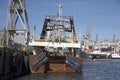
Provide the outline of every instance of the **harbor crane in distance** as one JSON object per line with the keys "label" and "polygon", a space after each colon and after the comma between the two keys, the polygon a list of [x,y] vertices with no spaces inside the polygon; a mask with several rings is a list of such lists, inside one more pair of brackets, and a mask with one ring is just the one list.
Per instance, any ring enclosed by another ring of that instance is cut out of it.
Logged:
{"label": "harbor crane in distance", "polygon": [[[8,47],[11,47],[12,45],[14,46],[16,44],[22,44],[18,42],[20,42],[20,40],[23,44],[24,45],[28,44],[29,40],[30,32],[28,22],[28,18],[26,9],[25,0],[8,0],[8,16],[6,29],[5,33],[6,31],[5,35],[6,37],[5,41],[6,39],[6,44],[4,44]],[[18,28],[17,26],[17,22],[19,25],[21,22],[22,26],[22,28],[20,24]],[[23,41],[22,42],[20,36],[22,36]],[[15,43],[15,38],[17,39]],[[19,23],[18,21],[19,19]]]}
{"label": "harbor crane in distance", "polygon": [[89,40],[91,36],[91,31],[94,23],[98,14],[98,12],[96,12],[96,14],[93,19],[90,23],[88,27],[87,28],[86,34],[84,35],[84,39]]}

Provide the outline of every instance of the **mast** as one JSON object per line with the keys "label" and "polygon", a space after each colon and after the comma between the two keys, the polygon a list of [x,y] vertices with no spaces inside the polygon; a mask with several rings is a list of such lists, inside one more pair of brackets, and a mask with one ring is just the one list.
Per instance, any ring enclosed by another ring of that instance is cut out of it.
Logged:
{"label": "mast", "polygon": [[58,16],[60,20],[62,17],[62,12],[63,8],[62,4],[59,4],[59,11]]}

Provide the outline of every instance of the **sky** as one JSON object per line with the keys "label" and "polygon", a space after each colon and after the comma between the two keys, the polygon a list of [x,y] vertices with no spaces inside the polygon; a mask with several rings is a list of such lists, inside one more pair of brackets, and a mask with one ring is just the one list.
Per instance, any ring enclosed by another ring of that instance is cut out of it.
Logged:
{"label": "sky", "polygon": [[[77,34],[82,36],[86,34],[87,28],[93,20],[93,19],[97,11],[98,15],[97,14],[96,19],[93,24],[91,32],[91,39],[94,40],[96,39],[96,34],[98,34],[98,37],[99,41],[107,39],[110,40],[114,39],[113,38],[114,33],[116,35],[116,39],[120,39],[120,0],[25,0],[26,4],[26,6],[28,17],[29,25],[31,33],[32,35],[34,26],[37,28],[36,35],[39,35],[41,32],[43,25],[45,17],[47,16],[49,11],[51,15],[57,15],[58,11],[58,5],[60,2],[62,3],[64,7],[63,9],[63,13],[61,13],[65,16],[73,16],[74,18],[74,20],[75,30]],[[7,14],[8,0],[0,0],[0,27],[3,27],[7,25]],[[17,27],[21,27],[21,25],[17,25]]]}

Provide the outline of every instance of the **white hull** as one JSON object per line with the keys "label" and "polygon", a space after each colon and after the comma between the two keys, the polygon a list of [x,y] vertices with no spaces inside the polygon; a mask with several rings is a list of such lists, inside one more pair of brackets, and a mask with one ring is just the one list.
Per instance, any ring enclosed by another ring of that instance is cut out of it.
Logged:
{"label": "white hull", "polygon": [[110,56],[113,58],[117,58],[118,59],[119,58],[120,60],[120,54],[115,53]]}
{"label": "white hull", "polygon": [[104,52],[98,51],[94,51],[89,54],[96,55],[104,55],[109,56],[110,54],[110,52]]}

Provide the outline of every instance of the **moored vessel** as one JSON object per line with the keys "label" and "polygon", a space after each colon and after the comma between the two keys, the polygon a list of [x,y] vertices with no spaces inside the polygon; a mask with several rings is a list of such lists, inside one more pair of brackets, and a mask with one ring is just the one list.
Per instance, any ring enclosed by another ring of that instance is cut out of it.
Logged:
{"label": "moored vessel", "polygon": [[92,59],[106,59],[110,58],[113,51],[111,50],[113,49],[106,48],[102,48],[100,49],[87,51],[82,52],[82,54],[83,58]]}
{"label": "moored vessel", "polygon": [[[29,45],[34,47],[34,51],[35,55],[31,55],[30,58],[30,64],[31,72],[34,73],[38,73],[55,72],[80,72],[81,70],[82,64],[82,60],[79,56],[80,50],[80,46],[81,48],[80,42],[79,42],[75,32],[74,23],[73,17],[69,16],[62,16],[62,9],[63,7],[60,3],[59,8],[58,16],[52,16],[50,15],[45,18],[44,22],[43,27],[39,41],[33,38],[32,38],[29,44]],[[77,56],[79,57],[76,57]]]}

